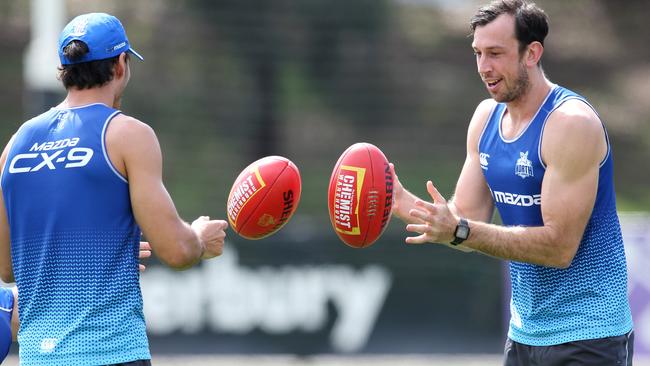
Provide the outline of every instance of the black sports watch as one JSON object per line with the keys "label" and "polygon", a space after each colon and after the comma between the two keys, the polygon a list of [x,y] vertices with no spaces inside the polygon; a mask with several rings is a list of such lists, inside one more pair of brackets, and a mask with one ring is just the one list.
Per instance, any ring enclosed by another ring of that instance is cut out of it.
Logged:
{"label": "black sports watch", "polygon": [[468,222],[465,218],[460,218],[460,220],[454,232],[454,240],[449,244],[455,245],[453,246],[460,244],[467,239],[468,239],[470,232],[470,228]]}

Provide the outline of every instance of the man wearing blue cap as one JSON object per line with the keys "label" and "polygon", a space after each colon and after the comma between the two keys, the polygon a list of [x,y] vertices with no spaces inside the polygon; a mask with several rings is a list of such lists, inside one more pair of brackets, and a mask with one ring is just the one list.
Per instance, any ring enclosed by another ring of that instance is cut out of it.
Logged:
{"label": "man wearing blue cap", "polygon": [[121,97],[130,77],[129,54],[143,60],[132,48],[118,19],[108,14],[92,13],[76,17],[62,31],[59,42],[59,77],[67,91],[67,98],[56,107],[24,123],[12,138],[0,158],[2,168],[0,218],[0,274],[3,281],[16,283],[20,291],[19,301],[20,327],[18,335],[21,365],[150,365],[150,356],[146,334],[137,266],[138,246],[142,230],[160,260],[173,268],[186,269],[199,261],[221,255],[227,222],[202,216],[189,225],[180,218],[162,182],[162,158],[157,138],[149,126],[118,111]]}

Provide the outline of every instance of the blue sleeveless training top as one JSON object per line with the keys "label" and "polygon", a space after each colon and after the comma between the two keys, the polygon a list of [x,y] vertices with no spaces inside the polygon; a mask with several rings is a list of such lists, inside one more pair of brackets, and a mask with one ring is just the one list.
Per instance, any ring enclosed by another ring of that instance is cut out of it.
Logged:
{"label": "blue sleeveless training top", "polygon": [[11,319],[14,303],[13,293],[10,288],[0,287],[0,364],[4,360],[8,353],[12,342],[11,331]]}
{"label": "blue sleeveless training top", "polygon": [[[632,322],[627,293],[627,277],[626,262],[620,226],[616,210],[611,149],[607,140],[608,152],[600,166],[598,189],[594,208],[577,252],[570,266],[565,269],[559,269],[518,262],[510,261],[510,274],[512,287],[511,316],[508,337],[520,343],[537,346],[554,345],[576,340],[593,339],[625,334],[631,330]],[[541,142],[544,126],[549,115],[565,101],[575,99],[582,101],[591,107],[584,98],[560,86],[554,86],[531,122],[519,136],[507,141],[501,133],[501,121],[506,109],[506,104],[496,104],[485,126],[479,141],[479,154],[481,167],[504,225],[513,226],[544,226],[541,211],[541,186],[545,171],[545,166],[541,158]]]}
{"label": "blue sleeveless training top", "polygon": [[101,104],[92,104],[83,107],[51,110],[23,124],[14,137],[2,175],[2,188],[10,226],[12,262],[17,285],[20,290],[19,312],[21,325],[18,337],[21,365],[56,365],[69,366],[110,364],[150,358],[139,285],[138,256],[140,233],[131,209],[128,183],[114,168],[107,155],[104,134],[112,118],[120,112]]}

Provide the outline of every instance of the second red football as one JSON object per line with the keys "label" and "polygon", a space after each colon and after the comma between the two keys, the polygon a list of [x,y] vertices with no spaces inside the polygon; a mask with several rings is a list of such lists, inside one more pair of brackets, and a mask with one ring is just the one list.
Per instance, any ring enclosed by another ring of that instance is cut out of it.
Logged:
{"label": "second red football", "polygon": [[330,219],[336,233],[342,241],[352,247],[361,248],[370,246],[381,236],[391,217],[393,182],[387,158],[379,148],[369,143],[356,143],[343,152],[335,166],[330,179],[328,195],[328,204]]}

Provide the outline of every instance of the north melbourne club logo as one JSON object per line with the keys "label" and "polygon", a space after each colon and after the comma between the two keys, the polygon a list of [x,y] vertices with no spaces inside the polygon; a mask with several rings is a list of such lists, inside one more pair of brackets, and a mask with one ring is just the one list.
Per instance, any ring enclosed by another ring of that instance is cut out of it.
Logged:
{"label": "north melbourne club logo", "polygon": [[520,157],[517,161],[515,169],[515,174],[523,179],[527,177],[534,177],[532,164],[528,157],[528,151],[524,152],[520,152]]}

